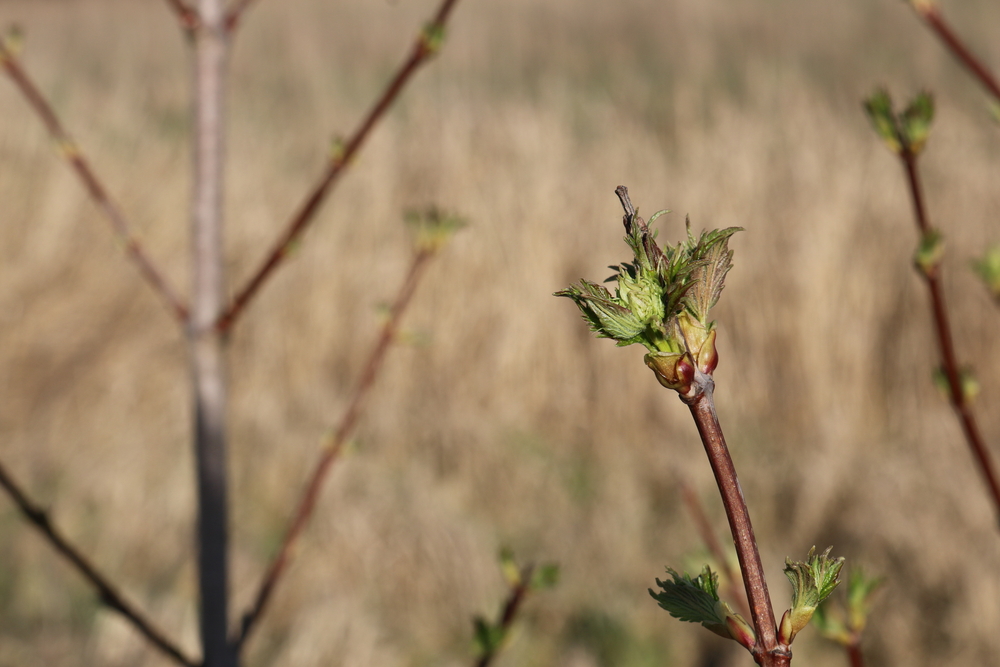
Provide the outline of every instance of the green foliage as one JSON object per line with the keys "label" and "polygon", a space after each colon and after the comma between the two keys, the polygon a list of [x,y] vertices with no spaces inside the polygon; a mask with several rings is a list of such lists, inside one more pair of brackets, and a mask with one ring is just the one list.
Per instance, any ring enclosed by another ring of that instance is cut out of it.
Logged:
{"label": "green foliage", "polygon": [[868,577],[861,568],[855,567],[850,570],[847,583],[846,608],[834,599],[829,600],[818,607],[813,617],[813,623],[823,636],[844,646],[854,645],[860,642],[861,635],[866,626],[870,614],[873,596],[883,584],[883,577]]}
{"label": "green foliage", "polygon": [[918,269],[926,275],[932,274],[937,268],[940,263],[944,253],[944,242],[943,237],[937,229],[932,229],[922,235],[921,239],[914,257],[914,262]]}
{"label": "green foliage", "polygon": [[876,132],[890,150],[897,154],[904,153],[915,156],[921,152],[928,138],[934,115],[934,105],[933,96],[927,92],[920,92],[900,114],[895,111],[891,97],[886,89],[880,88],[864,101],[863,105],[866,113]]}
{"label": "green foliage", "polygon": [[415,245],[418,251],[435,252],[448,242],[455,232],[467,226],[467,221],[461,217],[432,205],[424,209],[412,209],[404,212],[404,220],[411,229],[415,236]]}
{"label": "green foliage", "polygon": [[831,547],[827,548],[822,554],[816,555],[814,546],[809,552],[805,561],[792,561],[786,558],[784,571],[792,586],[792,606],[782,619],[780,633],[782,642],[790,644],[798,632],[808,624],[819,605],[833,592],[840,582],[839,575],[844,563],[844,557],[830,558]]}
{"label": "green foliage", "polygon": [[[695,363],[703,373],[712,373],[716,364],[715,339],[709,312],[719,299],[726,275],[732,266],[732,252],[728,248],[729,238],[742,228],[731,228],[704,232],[697,238],[692,234],[688,222],[687,239],[675,245],[666,244],[661,248],[648,224],[632,210],[625,188],[618,189],[627,210],[623,220],[626,232],[625,240],[633,252],[633,261],[612,266],[617,286],[614,294],[601,285],[586,280],[554,294],[573,299],[593,332],[599,337],[611,338],[620,346],[642,343],[649,351],[646,362],[665,386],[684,392],[690,383]],[[661,210],[652,216],[651,221],[666,212]]]}
{"label": "green foliage", "polygon": [[656,583],[662,589],[658,593],[649,588],[650,595],[672,616],[682,621],[700,623],[709,630],[723,637],[733,639],[750,649],[753,645],[755,640],[751,626],[725,602],[720,600],[718,594],[718,575],[706,565],[701,574],[692,579],[687,573],[679,574],[671,568],[666,568],[673,580],[663,581],[656,579]]}
{"label": "green foliage", "polygon": [[990,292],[994,299],[1000,300],[1000,243],[989,247],[985,252],[981,259],[973,261],[973,268],[983,281],[987,288]]}

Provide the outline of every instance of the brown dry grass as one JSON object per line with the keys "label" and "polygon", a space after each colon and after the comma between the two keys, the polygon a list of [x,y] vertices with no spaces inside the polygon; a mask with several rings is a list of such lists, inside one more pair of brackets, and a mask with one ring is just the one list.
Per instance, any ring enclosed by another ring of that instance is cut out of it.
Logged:
{"label": "brown dry grass", "polygon": [[[644,591],[667,563],[680,565],[701,547],[675,488],[679,474],[694,483],[721,532],[725,520],[686,409],[657,385],[636,352],[591,339],[571,306],[550,293],[625,257],[614,187],[624,182],[645,213],[670,206],[661,233],[675,239],[688,212],[695,227],[739,225],[735,267],[718,311],[722,363],[717,374],[720,409],[757,528],[777,607],[787,600],[781,560],[819,543],[889,578],[867,641],[872,665],[991,664],[999,651],[1000,546],[991,511],[951,414],[928,380],[935,359],[922,287],[908,266],[915,239],[900,170],[867,129],[858,102],[877,83],[892,82],[899,97],[924,84],[939,93],[939,119],[925,162],[931,213],[948,237],[947,282],[963,359],[975,359],[984,386],[979,413],[990,442],[1000,435],[1000,351],[993,345],[998,314],[966,268],[966,260],[999,236],[998,135],[981,111],[981,97],[900,3],[710,2],[679,4],[585,0],[470,2],[460,7],[444,55],[418,78],[341,185],[295,259],[269,285],[233,338],[231,411],[236,601],[245,605],[327,427],[337,419],[378,323],[377,304],[390,298],[405,266],[407,243],[399,222],[403,208],[435,201],[473,220],[434,266],[406,325],[430,342],[394,349],[357,439],[361,448],[337,468],[298,558],[252,648],[249,665],[458,665],[468,663],[470,615],[492,612],[503,592],[494,554],[505,543],[524,558],[560,561],[564,577],[558,591],[536,598],[504,660],[517,665],[601,664],[582,636],[602,627],[604,659],[617,665],[692,664],[720,643],[658,610]],[[11,85],[0,84],[0,455],[52,509],[57,521],[159,621],[193,650],[192,489],[185,359],[173,322],[116,249],[101,219]],[[250,271],[317,173],[331,132],[349,132],[430,9],[416,2],[286,3],[260,0],[239,36],[233,66],[228,232],[233,285]],[[186,283],[187,67],[182,42],[162,2],[9,0],[0,4],[0,23],[19,22],[28,33],[24,60],[173,279]],[[96,606],[88,587],[0,500],[0,665],[166,665],[114,616]],[[983,2],[948,9],[982,54],[997,63],[997,6]],[[802,637],[796,663],[842,665],[836,649]]]}

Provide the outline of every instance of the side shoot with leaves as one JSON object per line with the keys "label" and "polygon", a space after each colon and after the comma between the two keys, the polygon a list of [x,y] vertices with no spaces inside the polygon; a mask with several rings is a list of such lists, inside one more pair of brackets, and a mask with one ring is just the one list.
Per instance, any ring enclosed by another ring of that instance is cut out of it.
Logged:
{"label": "side shoot with leaves", "polygon": [[[732,251],[728,249],[729,238],[742,228],[735,227],[692,234],[688,223],[686,240],[675,245],[658,245],[655,233],[637,213],[623,185],[615,189],[624,209],[625,240],[633,252],[633,260],[612,267],[617,284],[614,294],[602,285],[585,280],[555,294],[573,299],[596,336],[615,340],[619,347],[639,343],[647,348],[645,362],[662,386],[675,391],[691,411],[717,481],[731,529],[750,606],[751,623],[718,596],[718,576],[707,566],[696,578],[667,569],[672,579],[657,582],[660,592],[649,591],[658,604],[680,620],[699,623],[719,635],[733,639],[746,648],[760,667],[777,667],[791,664],[791,642],[837,585],[844,558],[830,558],[830,548],[818,555],[811,549],[805,561],[786,560],[785,572],[793,586],[792,603],[780,623],[776,623],[750,518],[729,451],[715,411],[713,374],[718,362],[715,324],[708,316],[723,291],[725,278],[732,266]],[[651,216],[652,223],[663,211]]]}

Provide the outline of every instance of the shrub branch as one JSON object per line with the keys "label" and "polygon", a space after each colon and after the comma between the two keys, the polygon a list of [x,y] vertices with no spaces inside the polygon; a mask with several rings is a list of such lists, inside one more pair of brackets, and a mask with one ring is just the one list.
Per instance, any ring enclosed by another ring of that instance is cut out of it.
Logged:
{"label": "shrub branch", "polygon": [[0,64],[42,122],[64,157],[83,184],[90,197],[109,221],[116,239],[144,278],[164,300],[177,320],[183,322],[187,319],[188,310],[183,300],[148,255],[140,242],[132,232],[132,227],[118,206],[112,199],[79,147],[64,128],[52,107],[41,93],[4,40],[0,38]]}
{"label": "shrub branch", "polygon": [[272,273],[285,259],[296,242],[311,224],[327,195],[356,155],[375,126],[387,111],[416,71],[438,51],[445,26],[457,0],[443,0],[435,16],[416,39],[410,53],[384,91],[351,137],[331,160],[320,180],[308,195],[288,224],[284,232],[260,266],[233,300],[216,325],[220,331],[226,332]]}
{"label": "shrub branch", "polygon": [[396,338],[400,323],[430,260],[435,254],[434,248],[421,248],[414,255],[411,265],[364,367],[348,406],[338,426],[327,438],[320,457],[304,489],[277,553],[266,570],[253,603],[243,617],[241,627],[234,641],[238,651],[242,648],[265,610],[273,592],[291,560],[293,550],[314,511],[320,492],[333,464],[339,457],[345,444],[356,426],[391,344]]}
{"label": "shrub branch", "polygon": [[993,97],[1000,104],[1000,86],[996,78],[977,56],[973,54],[963,41],[953,30],[942,15],[936,2],[925,0],[911,0],[914,9],[921,18],[948,49]]}
{"label": "shrub branch", "polygon": [[131,603],[127,601],[110,580],[100,573],[97,569],[62,533],[52,522],[47,512],[31,499],[4,466],[0,463],[0,484],[12,499],[27,521],[34,526],[71,565],[97,590],[100,600],[110,608],[117,611],[151,643],[162,652],[177,663],[186,667],[195,667],[200,664],[188,656]]}

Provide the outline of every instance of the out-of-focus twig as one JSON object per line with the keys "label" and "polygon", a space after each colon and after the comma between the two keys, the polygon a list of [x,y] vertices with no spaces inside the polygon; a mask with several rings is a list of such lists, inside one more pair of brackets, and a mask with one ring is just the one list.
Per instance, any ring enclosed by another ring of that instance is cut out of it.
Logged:
{"label": "out-of-focus twig", "polygon": [[166,0],[167,3],[177,16],[179,22],[182,28],[189,32],[198,28],[200,24],[200,17],[198,11],[184,0]]}
{"label": "out-of-focus twig", "polygon": [[34,525],[59,553],[63,555],[82,576],[87,579],[96,590],[102,602],[118,612],[155,646],[177,663],[186,667],[196,667],[199,663],[184,654],[182,650],[137,609],[120,594],[114,585],[92,565],[88,559],[53,525],[46,511],[28,497],[26,493],[7,470],[0,463],[0,484],[12,499],[27,521]]}
{"label": "out-of-focus twig", "polygon": [[232,32],[236,29],[243,15],[248,8],[252,4],[253,0],[235,0],[231,6],[226,12],[225,25],[227,31]]}
{"label": "out-of-focus twig", "polygon": [[[940,263],[918,270],[925,280],[931,304],[933,324],[942,361],[943,371],[947,380],[950,401],[963,430],[965,437],[982,473],[999,520],[1000,516],[1000,485],[992,458],[988,450],[975,418],[974,413],[963,386],[960,368],[954,346],[942,285]],[[917,163],[918,156],[904,140],[900,154],[907,177],[908,186],[913,206],[915,221],[922,238],[929,238],[936,233],[928,220]]]}
{"label": "out-of-focus twig", "polygon": [[244,644],[263,613],[276,585],[290,562],[293,549],[310,518],[317,503],[322,486],[327,478],[332,465],[337,459],[360,418],[363,408],[385,359],[388,349],[395,338],[403,315],[430,260],[434,254],[434,249],[422,248],[416,252],[403,284],[392,306],[375,345],[366,362],[349,404],[337,428],[327,438],[321,455],[303,492],[278,552],[267,569],[251,608],[244,614],[239,634],[232,640],[238,651]]}
{"label": "out-of-focus twig", "polygon": [[911,0],[911,4],[922,19],[944,44],[949,50],[994,98],[998,102],[1000,102],[1000,84],[997,79],[978,57],[976,57],[946,21],[942,15],[936,2],[932,0]]}
{"label": "out-of-focus twig", "polygon": [[[493,626],[500,637],[505,636],[516,618],[525,599],[532,588],[532,581],[534,573],[534,564],[528,564],[521,570],[516,582],[511,584],[509,590],[498,619]],[[481,656],[476,660],[475,667],[488,667],[497,655],[501,642],[491,642]]]}
{"label": "out-of-focus twig", "polygon": [[131,226],[92,169],[88,161],[63,126],[52,108],[23,68],[17,57],[0,38],[0,64],[23,95],[31,108],[35,111],[60,149],[62,154],[82,182],[88,193],[110,222],[116,238],[142,275],[167,303],[177,320],[183,322],[187,317],[187,306],[165,277],[155,265],[131,230]]}
{"label": "out-of-focus twig", "polygon": [[739,581],[728,560],[695,491],[682,477],[678,476],[678,482],[683,499],[694,522],[701,538],[712,557],[725,577],[730,588],[736,596],[736,603],[740,611],[747,617],[750,613],[745,598],[740,595],[736,582]]}
{"label": "out-of-focus twig", "polygon": [[271,274],[287,256],[294,245],[313,220],[320,206],[331,189],[360,149],[374,127],[383,116],[419,67],[439,50],[445,26],[457,0],[443,0],[431,22],[422,30],[409,55],[387,87],[351,137],[331,160],[322,177],[306,198],[267,257],[233,300],[227,310],[218,321],[217,326],[220,331],[226,332]]}

